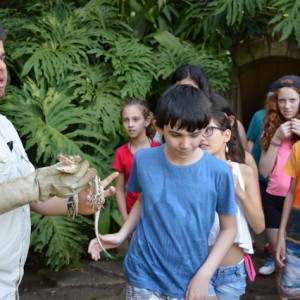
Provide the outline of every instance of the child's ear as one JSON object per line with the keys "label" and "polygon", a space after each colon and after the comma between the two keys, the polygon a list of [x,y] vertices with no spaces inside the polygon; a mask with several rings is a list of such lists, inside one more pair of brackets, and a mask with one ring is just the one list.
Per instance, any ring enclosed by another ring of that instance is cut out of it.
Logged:
{"label": "child's ear", "polygon": [[228,129],[224,131],[225,141],[226,143],[230,141],[231,135],[231,130]]}

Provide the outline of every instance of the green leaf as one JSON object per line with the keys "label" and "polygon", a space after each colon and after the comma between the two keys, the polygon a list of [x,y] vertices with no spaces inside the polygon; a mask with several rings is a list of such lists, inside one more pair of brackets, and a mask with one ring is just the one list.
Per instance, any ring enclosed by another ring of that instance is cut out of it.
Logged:
{"label": "green leaf", "polygon": [[152,37],[161,45],[167,48],[174,47],[180,47],[181,45],[181,44],[178,38],[177,38],[173,35],[167,31],[163,30],[159,30],[154,33],[147,36],[150,37]]}

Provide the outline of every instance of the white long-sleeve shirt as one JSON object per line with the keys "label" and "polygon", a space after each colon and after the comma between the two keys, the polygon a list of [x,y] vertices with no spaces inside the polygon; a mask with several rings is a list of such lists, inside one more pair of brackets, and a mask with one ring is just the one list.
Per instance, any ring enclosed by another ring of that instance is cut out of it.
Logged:
{"label": "white long-sleeve shirt", "polygon": [[[24,272],[24,266],[27,256],[29,247],[31,226],[30,219],[30,209],[28,204],[21,207],[0,215],[0,299],[11,300],[18,299],[18,288]],[[30,162],[17,132],[11,122],[5,117],[0,114],[0,182],[5,182],[14,178],[28,175],[34,171],[34,167]],[[13,141],[13,148],[11,151],[6,143]],[[1,200],[1,189],[0,191],[0,202]]]}

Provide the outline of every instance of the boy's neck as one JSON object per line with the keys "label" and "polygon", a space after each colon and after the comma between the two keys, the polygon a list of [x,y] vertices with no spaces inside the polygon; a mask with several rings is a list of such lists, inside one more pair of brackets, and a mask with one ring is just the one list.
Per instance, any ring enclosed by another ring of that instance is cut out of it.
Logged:
{"label": "boy's neck", "polygon": [[166,144],[164,151],[165,156],[167,160],[168,161],[172,164],[178,166],[187,166],[195,163],[201,159],[202,159],[203,155],[203,150],[198,147],[188,156],[184,157],[179,157],[174,153],[170,151],[169,150],[167,145]]}

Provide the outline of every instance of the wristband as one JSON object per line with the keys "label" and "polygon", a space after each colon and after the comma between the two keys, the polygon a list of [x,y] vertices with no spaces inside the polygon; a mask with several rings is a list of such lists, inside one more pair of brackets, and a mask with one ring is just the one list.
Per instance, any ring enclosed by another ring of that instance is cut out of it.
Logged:
{"label": "wristband", "polygon": [[73,217],[74,215],[74,211],[75,213],[74,208],[74,199],[72,195],[71,198],[70,196],[67,203],[68,215],[68,216],[72,216]]}
{"label": "wristband", "polygon": [[272,139],[271,138],[270,144],[274,146],[279,147],[281,146],[281,143],[278,143],[276,142]]}

